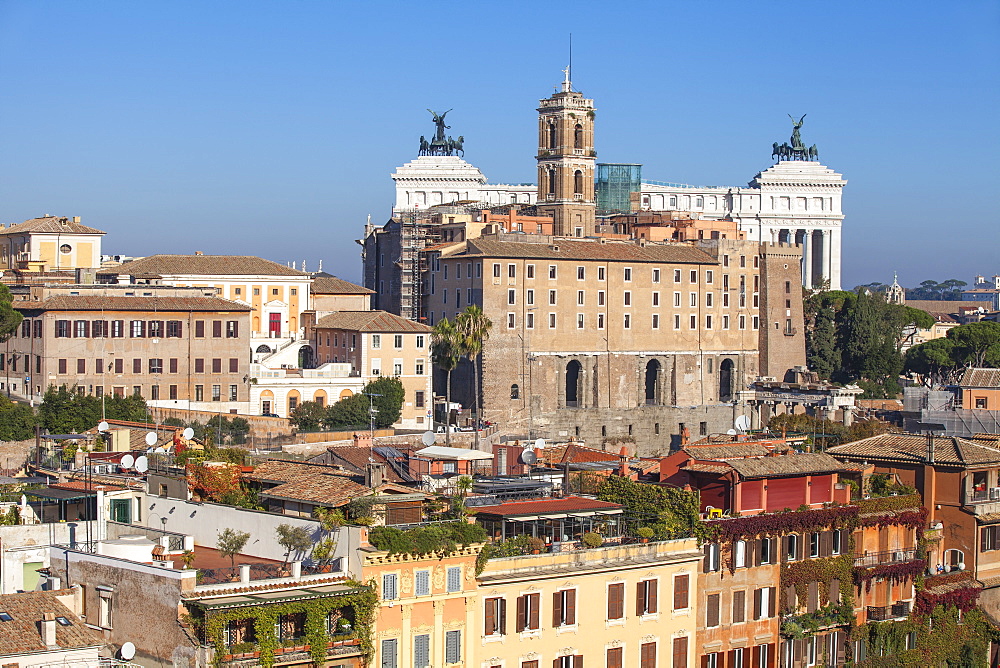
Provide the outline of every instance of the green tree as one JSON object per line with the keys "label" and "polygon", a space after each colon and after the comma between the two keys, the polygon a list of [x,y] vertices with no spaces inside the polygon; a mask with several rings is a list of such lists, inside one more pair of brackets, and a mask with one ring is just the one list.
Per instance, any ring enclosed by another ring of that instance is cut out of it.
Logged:
{"label": "green tree", "polygon": [[6,285],[0,283],[0,342],[5,341],[14,333],[21,322],[23,318],[22,314],[12,306],[13,298],[9,290]]}
{"label": "green tree", "polygon": [[232,567],[235,567],[235,556],[242,552],[251,534],[229,528],[227,528],[218,533],[216,547],[217,551],[224,557],[230,559]]}
{"label": "green tree", "polygon": [[34,435],[34,430],[37,420],[34,411],[29,405],[12,401],[5,396],[0,395],[0,441],[15,441],[29,439]]}
{"label": "green tree", "polygon": [[456,318],[456,328],[459,335],[459,352],[467,358],[474,366],[473,385],[474,402],[475,448],[479,448],[479,423],[482,419],[480,395],[481,370],[480,365],[481,354],[485,344],[489,337],[492,326],[492,322],[477,304],[468,305]]}
{"label": "green tree", "polygon": [[292,553],[301,554],[309,550],[313,545],[313,541],[308,529],[301,526],[293,526],[285,523],[277,525],[276,529],[277,541],[279,545],[285,549],[285,558],[284,563],[287,564]]}
{"label": "green tree", "polygon": [[966,362],[974,367],[980,367],[1000,362],[1000,323],[984,321],[967,324],[950,329],[946,335],[962,349]]}
{"label": "green tree", "polygon": [[451,374],[456,367],[462,354],[460,340],[460,335],[454,323],[445,318],[433,326],[431,338],[431,353],[434,364],[446,373],[446,405],[445,416],[446,446],[450,446],[450,433],[451,429],[450,418],[451,407],[450,406]]}
{"label": "green tree", "polygon": [[298,405],[289,417],[290,422],[300,431],[314,431],[318,430],[327,414],[326,407],[314,401],[307,401]]}
{"label": "green tree", "polygon": [[336,430],[350,428],[357,428],[369,425],[369,413],[370,407],[369,398],[361,394],[355,394],[330,405],[327,409],[323,424],[327,430]]}
{"label": "green tree", "polygon": [[400,379],[396,377],[383,376],[368,383],[363,390],[361,394],[371,396],[369,408],[375,408],[374,423],[375,428],[387,428],[398,422],[401,416],[403,403],[405,399],[405,390]]}
{"label": "green tree", "polygon": [[954,340],[949,338],[938,338],[912,347],[907,350],[904,361],[904,371],[920,374],[924,379],[926,385],[945,384],[954,380],[960,366],[958,346]]}

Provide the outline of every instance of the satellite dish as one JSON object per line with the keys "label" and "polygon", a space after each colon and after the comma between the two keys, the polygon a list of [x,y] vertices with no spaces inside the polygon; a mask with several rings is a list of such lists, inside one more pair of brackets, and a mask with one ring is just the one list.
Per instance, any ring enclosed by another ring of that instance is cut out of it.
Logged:
{"label": "satellite dish", "polygon": [[98,426],[97,428],[99,432],[104,432],[109,430],[110,426],[108,422],[106,421],[101,421]]}
{"label": "satellite dish", "polygon": [[182,433],[182,437],[186,440],[191,440],[194,435],[194,430],[190,427],[186,427]]}
{"label": "satellite dish", "polygon": [[167,452],[166,449],[161,446],[162,447],[158,447],[152,452],[157,453],[165,453]]}
{"label": "satellite dish", "polygon": [[427,447],[431,446],[435,443],[436,439],[435,435],[433,431],[428,430],[422,435],[421,440],[422,444]]}
{"label": "satellite dish", "polygon": [[733,436],[738,434],[738,431],[735,429],[730,429],[728,430],[727,431],[727,435]]}
{"label": "satellite dish", "polygon": [[735,420],[734,425],[737,430],[741,432],[747,432],[750,428],[750,422],[749,418],[745,415],[739,415]]}
{"label": "satellite dish", "polygon": [[525,448],[520,455],[520,459],[523,464],[528,465],[534,465],[537,461],[537,456],[533,450],[529,448]]}
{"label": "satellite dish", "polygon": [[132,642],[125,642],[122,646],[119,651],[119,655],[122,660],[126,661],[130,661],[134,658],[136,649]]}
{"label": "satellite dish", "polygon": [[126,454],[121,458],[120,464],[122,468],[132,468],[135,462],[135,458],[130,454]]}
{"label": "satellite dish", "polygon": [[135,470],[140,473],[145,473],[148,469],[148,460],[146,456],[139,456],[135,462]]}
{"label": "satellite dish", "polygon": [[158,440],[158,435],[154,432],[147,432],[145,437],[145,441],[148,446],[154,446]]}
{"label": "satellite dish", "polygon": [[540,449],[544,449],[545,445],[545,442],[543,438],[537,438],[534,444],[534,447]]}

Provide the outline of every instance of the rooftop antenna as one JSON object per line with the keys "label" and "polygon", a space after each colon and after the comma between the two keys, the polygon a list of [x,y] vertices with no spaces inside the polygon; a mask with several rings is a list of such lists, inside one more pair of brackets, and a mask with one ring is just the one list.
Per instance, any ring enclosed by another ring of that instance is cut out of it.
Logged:
{"label": "rooftop antenna", "polygon": [[566,69],[563,70],[565,76],[562,86],[562,92],[572,92],[571,76],[572,62],[572,34],[570,34],[569,41],[569,63]]}

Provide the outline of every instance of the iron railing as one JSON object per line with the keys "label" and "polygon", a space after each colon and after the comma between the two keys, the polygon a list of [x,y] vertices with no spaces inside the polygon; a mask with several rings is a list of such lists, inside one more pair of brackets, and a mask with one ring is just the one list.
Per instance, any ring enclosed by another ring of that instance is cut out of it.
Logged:
{"label": "iron railing", "polygon": [[917,557],[917,552],[915,548],[884,551],[855,556],[854,567],[865,568],[869,568],[880,565],[891,564],[915,560]]}

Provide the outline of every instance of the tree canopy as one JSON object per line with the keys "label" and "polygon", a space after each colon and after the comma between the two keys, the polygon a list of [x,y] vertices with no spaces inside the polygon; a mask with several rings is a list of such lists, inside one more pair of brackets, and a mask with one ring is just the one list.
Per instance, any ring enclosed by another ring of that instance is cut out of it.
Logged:
{"label": "tree canopy", "polygon": [[387,428],[399,421],[405,396],[405,390],[400,379],[396,377],[383,376],[366,384],[360,393],[351,396],[325,407],[316,402],[302,402],[288,418],[299,431],[316,431],[322,429],[333,431],[369,427],[370,417],[374,415],[374,427],[378,429]]}
{"label": "tree canopy", "polygon": [[5,341],[13,334],[23,318],[22,314],[12,307],[12,296],[6,285],[0,283],[0,341]]}
{"label": "tree canopy", "polygon": [[[79,433],[96,426],[102,420],[102,398],[78,392],[80,388],[63,385],[59,387],[50,386],[45,393],[38,414],[39,423],[50,433]],[[108,419],[136,422],[146,422],[149,417],[145,400],[139,395],[105,395],[103,399],[103,415]]]}
{"label": "tree canopy", "polygon": [[934,339],[912,347],[907,351],[905,359],[905,370],[922,376],[927,385],[956,383],[965,367],[1000,367],[1000,323],[981,321],[958,326],[949,330],[946,338]]}

